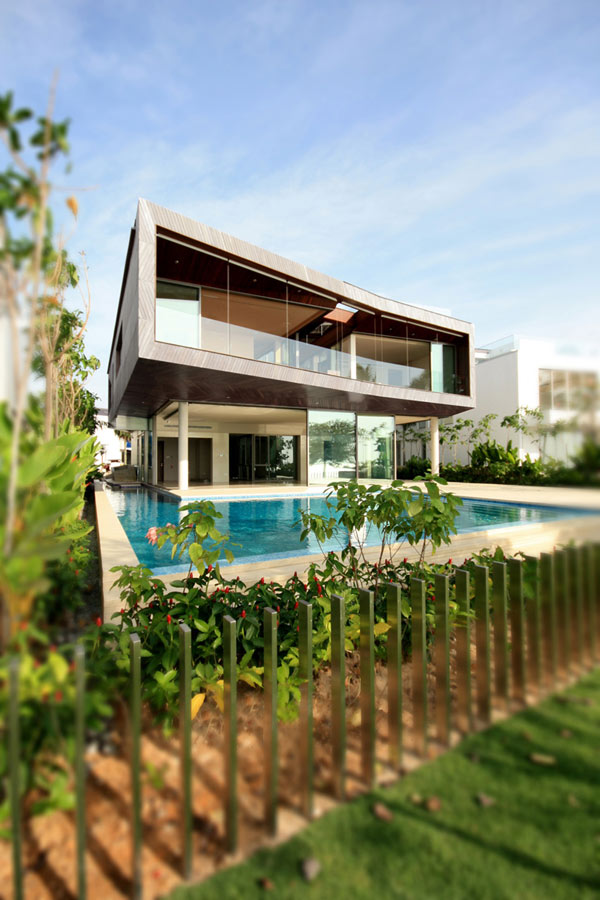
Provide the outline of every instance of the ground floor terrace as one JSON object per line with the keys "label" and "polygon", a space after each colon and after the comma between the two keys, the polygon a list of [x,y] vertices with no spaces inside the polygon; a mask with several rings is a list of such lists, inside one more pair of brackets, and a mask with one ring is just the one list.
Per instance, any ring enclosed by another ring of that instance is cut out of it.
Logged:
{"label": "ground floor terrace", "polygon": [[[294,409],[239,405],[219,405],[176,401],[167,404],[148,421],[148,427],[134,432],[132,440],[132,464],[137,467],[140,480],[179,491],[202,486],[321,485],[344,479],[392,480],[401,461],[397,438],[398,430],[405,424],[428,420],[393,414],[364,414],[347,411],[320,409]],[[438,419],[430,418],[433,469],[437,469]]]}

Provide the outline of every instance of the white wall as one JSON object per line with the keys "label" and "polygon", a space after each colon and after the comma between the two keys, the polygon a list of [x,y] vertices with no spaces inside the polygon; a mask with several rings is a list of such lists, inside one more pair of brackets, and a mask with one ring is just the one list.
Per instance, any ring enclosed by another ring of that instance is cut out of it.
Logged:
{"label": "white wall", "polygon": [[[477,422],[487,413],[495,413],[498,417],[490,428],[490,437],[505,445],[509,437],[518,449],[521,459],[528,454],[533,458],[537,458],[542,450],[545,456],[567,461],[582,443],[582,433],[566,432],[555,438],[548,437],[545,441],[501,428],[500,423],[505,416],[513,413],[520,407],[539,408],[539,369],[596,372],[600,375],[600,357],[565,352],[551,343],[529,339],[514,338],[515,349],[478,361],[476,371],[477,404],[475,410],[455,418],[470,418]],[[546,412],[547,425],[571,418],[574,414],[568,411],[550,410]],[[459,447],[457,451],[458,462],[466,463],[468,459],[466,449]],[[450,448],[445,448],[444,462],[449,462],[452,454]]]}

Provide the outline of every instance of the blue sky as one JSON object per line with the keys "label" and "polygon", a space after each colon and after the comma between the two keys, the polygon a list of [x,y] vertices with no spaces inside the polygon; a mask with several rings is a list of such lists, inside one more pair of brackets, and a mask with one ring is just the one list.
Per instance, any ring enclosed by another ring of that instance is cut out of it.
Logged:
{"label": "blue sky", "polygon": [[80,217],[69,249],[86,251],[94,300],[87,345],[104,363],[92,386],[106,402],[106,368],[127,243],[139,195],[353,283],[411,303],[440,307],[475,323],[478,345],[512,333],[557,339],[570,344],[600,345],[600,3],[596,0],[498,0],[326,2],[275,0],[251,2],[83,2],[19,0],[3,10],[0,37],[0,89],[13,88],[20,103],[43,109],[54,68],[59,68],[57,115],[72,117],[72,175],[55,175],[62,186],[79,188]]}

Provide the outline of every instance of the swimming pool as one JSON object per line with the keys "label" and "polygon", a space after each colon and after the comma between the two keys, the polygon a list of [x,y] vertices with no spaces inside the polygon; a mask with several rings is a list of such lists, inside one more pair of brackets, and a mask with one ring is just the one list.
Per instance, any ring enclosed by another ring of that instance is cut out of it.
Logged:
{"label": "swimming pool", "polygon": [[[211,499],[224,517],[217,522],[218,530],[229,535],[231,540],[242,546],[233,548],[237,564],[273,559],[282,559],[319,553],[321,549],[312,535],[300,542],[301,527],[293,525],[300,519],[300,509],[308,509],[315,514],[328,514],[323,494],[307,495],[300,496],[236,499]],[[108,497],[140,562],[153,570],[155,574],[167,574],[186,569],[186,562],[170,560],[171,545],[159,549],[149,544],[145,536],[150,526],[161,526],[177,521],[179,502],[144,488],[133,491],[108,491]],[[482,531],[513,525],[528,525],[555,521],[563,518],[590,515],[587,511],[577,509],[470,499],[464,499],[457,521],[458,533]],[[325,550],[340,550],[340,543],[334,539],[325,544]],[[378,545],[377,533],[373,533],[366,541],[367,545]],[[186,503],[199,498],[186,498]]]}

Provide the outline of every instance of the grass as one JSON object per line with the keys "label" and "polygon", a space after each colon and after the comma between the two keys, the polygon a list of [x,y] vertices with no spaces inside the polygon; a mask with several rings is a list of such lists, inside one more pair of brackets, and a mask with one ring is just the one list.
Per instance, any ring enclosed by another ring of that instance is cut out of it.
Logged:
{"label": "grass", "polygon": [[[226,900],[261,898],[328,900],[335,897],[362,898],[478,898],[520,898],[583,898],[600,897],[600,671],[587,677],[563,694],[571,700],[565,704],[554,697],[464,741],[455,749],[398,782],[330,812],[287,843],[270,850],[262,850],[243,864],[222,872],[200,886],[179,888],[170,896],[174,900]],[[308,857],[316,857],[323,868],[310,885],[302,879],[299,865]],[[441,810],[432,812],[410,800],[413,794],[440,797]],[[389,824],[375,817],[371,807],[379,800],[394,814]],[[538,766],[528,759],[532,752],[555,756],[556,765]],[[476,799],[480,791],[495,800],[494,806],[482,807]],[[259,885],[263,877],[273,882],[272,891]]]}

